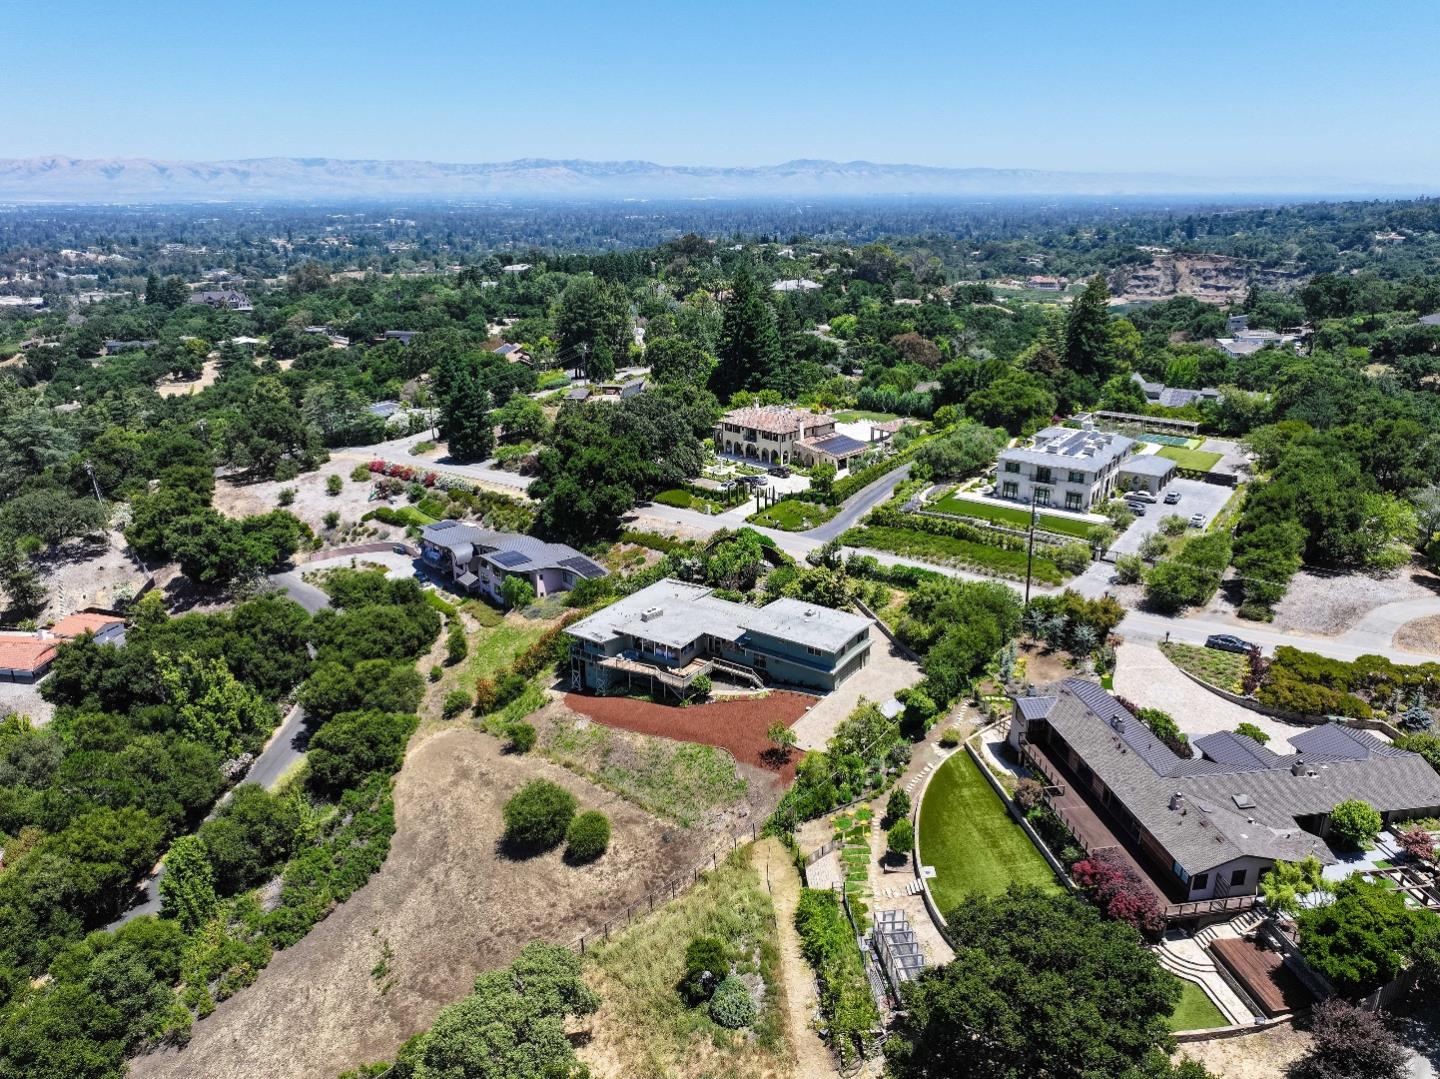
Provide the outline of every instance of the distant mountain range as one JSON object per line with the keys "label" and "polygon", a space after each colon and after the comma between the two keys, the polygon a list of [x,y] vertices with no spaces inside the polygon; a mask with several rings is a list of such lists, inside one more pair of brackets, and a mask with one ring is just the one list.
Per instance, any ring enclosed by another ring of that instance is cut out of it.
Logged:
{"label": "distant mountain range", "polygon": [[207,162],[122,158],[85,159],[54,156],[0,160],[0,202],[169,202],[394,198],[613,199],[924,197],[928,198],[1230,196],[1410,196],[1428,193],[1417,185],[1367,183],[1321,178],[1205,178],[1156,173],[1096,173],[980,168],[952,168],[803,159],[762,167],[665,166],[643,161],[606,162],[534,159],[482,164],[279,157]]}

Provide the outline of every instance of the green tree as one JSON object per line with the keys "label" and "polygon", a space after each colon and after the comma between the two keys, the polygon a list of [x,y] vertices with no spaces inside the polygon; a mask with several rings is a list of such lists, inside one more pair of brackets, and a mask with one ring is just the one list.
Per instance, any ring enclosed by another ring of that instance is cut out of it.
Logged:
{"label": "green tree", "polygon": [[542,439],[549,428],[542,405],[525,394],[515,394],[490,417],[492,422],[499,425],[505,439],[511,441]]}
{"label": "green tree", "polygon": [[1301,908],[1302,902],[1309,895],[1327,893],[1332,889],[1323,876],[1323,866],[1317,857],[1311,855],[1298,862],[1279,861],[1261,877],[1260,890],[1268,907],[1275,912],[1293,917]]}
{"label": "green tree", "polygon": [[738,391],[762,388],[774,384],[782,362],[781,345],[775,312],[766,289],[748,263],[741,263],[734,275],[729,296],[725,301],[718,362],[711,378],[711,388],[720,399],[727,400]]}
{"label": "green tree", "polygon": [[451,623],[446,639],[446,660],[448,664],[453,666],[465,659],[468,654],[468,644],[463,626],[457,620]]}
{"label": "green tree", "polygon": [[901,987],[905,1006],[884,1049],[898,1079],[1027,1079],[1040,1075],[1063,1079],[1118,1075],[1142,1063],[1155,1050],[1171,1047],[1167,1019],[1180,999],[1180,982],[1162,969],[1131,927],[1102,919],[1094,908],[1069,896],[1013,887],[1003,897],[970,897],[947,916],[947,934],[956,958]]}
{"label": "green tree", "polygon": [[193,933],[210,920],[218,906],[214,883],[215,874],[203,841],[195,836],[181,836],[173,842],[165,858],[163,875],[159,884],[163,913],[176,919],[186,933]]}
{"label": "green tree", "polygon": [[617,364],[627,355],[630,332],[628,300],[618,289],[591,275],[573,278],[562,293],[554,314],[556,337],[564,363],[571,367],[582,367],[587,378],[597,382],[613,378]]}
{"label": "green tree", "polygon": [[828,461],[821,461],[812,467],[810,477],[809,494],[819,502],[825,502],[829,500],[832,494],[837,470],[835,465]]}
{"label": "green tree", "polygon": [[1347,848],[1359,850],[1369,849],[1383,827],[1383,820],[1379,812],[1367,802],[1360,800],[1347,800],[1336,805],[1330,814],[1329,833]]}
{"label": "green tree", "polygon": [[681,337],[669,336],[647,340],[643,359],[650,367],[650,376],[656,383],[684,383],[704,387],[709,381],[717,360],[697,345]]}
{"label": "green tree", "polygon": [[909,856],[914,849],[914,830],[911,821],[907,818],[901,818],[893,823],[887,831],[887,851],[898,860],[902,861]]}
{"label": "green tree", "polygon": [[1255,724],[1247,721],[1239,724],[1236,729],[1235,733],[1249,738],[1263,746],[1270,740],[1270,736],[1263,730]]}
{"label": "green tree", "polygon": [[502,598],[508,609],[521,610],[533,603],[536,598],[535,589],[528,579],[515,574],[508,574],[502,582],[500,590]]}
{"label": "green tree", "polygon": [[986,426],[1002,428],[1012,436],[1037,429],[1050,419],[1056,407],[1056,397],[1037,376],[1025,371],[1012,369],[969,395],[964,404],[966,414]]}
{"label": "green tree", "polygon": [[440,427],[452,457],[461,461],[476,461],[486,459],[494,452],[494,434],[490,414],[491,393],[481,384],[473,363],[463,362],[446,394],[442,399]]}
{"label": "green tree", "polygon": [[1313,1041],[1306,1055],[1291,1068],[1288,1079],[1403,1079],[1410,1074],[1409,1061],[1410,1055],[1376,1013],[1365,1011],[1337,997],[1316,1004],[1312,1011],[1310,1026]]}
{"label": "green tree", "polygon": [[1391,889],[1387,882],[1353,875],[1335,886],[1333,902],[1297,912],[1301,951],[1307,963],[1331,982],[1338,992],[1351,997],[1365,994],[1394,978],[1435,936],[1440,916],[1428,910],[1409,906],[1403,893]]}
{"label": "green tree", "polygon": [[516,849],[526,852],[542,851],[554,847],[563,839],[576,811],[577,803],[573,795],[551,782],[537,779],[531,781],[507,801],[503,809],[506,840]]}
{"label": "green tree", "polygon": [[570,823],[566,831],[566,859],[574,864],[593,862],[603,855],[607,849],[611,838],[611,827],[608,818],[601,812],[593,810],[578,814]]}
{"label": "green tree", "polygon": [[580,978],[580,958],[566,948],[531,942],[508,969],[481,973],[469,998],[443,1009],[430,1030],[404,1046],[396,1067],[398,1079],[583,1079],[589,1072],[578,1062],[566,1031],[565,1019],[592,1014],[599,1006],[599,998]]}
{"label": "green tree", "polygon": [[341,713],[326,722],[311,739],[306,758],[311,786],[324,795],[334,796],[345,790],[357,787],[372,772],[394,773],[402,761],[406,744],[418,721],[416,716],[391,714],[375,711]]}
{"label": "green tree", "polygon": [[254,746],[274,726],[277,716],[275,707],[264,700],[254,688],[238,681],[220,659],[200,659],[187,652],[175,657],[160,655],[155,656],[156,669],[166,702],[175,709],[177,720],[176,729],[186,738],[210,746],[226,756],[237,756],[247,745]]}
{"label": "green tree", "polygon": [[913,459],[917,466],[927,469],[931,479],[938,481],[959,479],[970,475],[993,462],[1008,440],[1005,432],[998,428],[989,428],[972,422],[961,422],[939,437],[924,444],[915,450]]}
{"label": "green tree", "polygon": [[1071,303],[1065,323],[1064,358],[1067,367],[1082,376],[1091,378],[1105,374],[1109,366],[1112,343],[1110,332],[1109,292],[1103,277],[1097,274],[1087,284],[1083,292]]}

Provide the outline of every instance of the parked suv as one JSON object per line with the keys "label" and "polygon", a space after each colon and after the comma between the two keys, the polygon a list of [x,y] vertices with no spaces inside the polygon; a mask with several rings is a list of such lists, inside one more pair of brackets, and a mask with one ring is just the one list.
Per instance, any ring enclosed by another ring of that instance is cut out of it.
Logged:
{"label": "parked suv", "polygon": [[787,478],[791,475],[791,471],[787,465],[777,465],[769,469],[769,475],[781,478]]}
{"label": "parked suv", "polygon": [[1166,505],[1173,505],[1178,503],[1181,498],[1180,492],[1172,489],[1166,492],[1163,500]]}
{"label": "parked suv", "polygon": [[1154,494],[1142,488],[1138,488],[1126,492],[1124,497],[1128,500],[1133,499],[1148,503],[1155,503],[1157,500]]}

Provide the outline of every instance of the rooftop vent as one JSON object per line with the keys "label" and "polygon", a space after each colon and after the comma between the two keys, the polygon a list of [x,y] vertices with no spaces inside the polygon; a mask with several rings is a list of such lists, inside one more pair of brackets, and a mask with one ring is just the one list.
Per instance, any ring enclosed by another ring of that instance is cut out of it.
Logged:
{"label": "rooftop vent", "polygon": [[1253,809],[1256,805],[1255,801],[1248,794],[1238,793],[1231,796],[1237,808],[1242,809]]}
{"label": "rooftop vent", "polygon": [[1116,712],[1111,719],[1111,725],[1117,732],[1124,733],[1126,722],[1125,717],[1122,713]]}
{"label": "rooftop vent", "polygon": [[1291,766],[1292,776],[1301,777],[1313,774],[1308,767],[1302,758],[1297,758]]}
{"label": "rooftop vent", "polygon": [[654,606],[643,611],[641,617],[642,622],[649,622],[660,617],[664,610],[658,606]]}
{"label": "rooftop vent", "polygon": [[1176,811],[1182,810],[1185,806],[1185,800],[1183,794],[1177,791],[1172,794],[1169,801],[1169,810]]}

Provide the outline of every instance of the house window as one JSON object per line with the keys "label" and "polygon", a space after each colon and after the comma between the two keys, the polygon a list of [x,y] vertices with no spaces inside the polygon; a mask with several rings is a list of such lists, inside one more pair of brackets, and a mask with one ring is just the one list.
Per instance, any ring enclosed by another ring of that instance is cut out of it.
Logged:
{"label": "house window", "polygon": [[1049,506],[1051,503],[1051,491],[1047,488],[1041,487],[1034,490],[1034,500],[1037,506]]}
{"label": "house window", "polygon": [[1004,464],[1004,471],[1008,473],[1018,473],[1020,470],[1019,463],[1014,461],[1006,461]]}
{"label": "house window", "polygon": [[1002,497],[1014,499],[1018,497],[1018,486],[1016,482],[1011,481],[1007,481],[1002,484]]}
{"label": "house window", "polygon": [[1203,891],[1208,885],[1208,873],[1200,873],[1193,877],[1191,883],[1191,891]]}
{"label": "house window", "polygon": [[1082,508],[1082,495],[1078,492],[1071,491],[1066,493],[1065,500],[1065,505],[1068,510],[1078,510]]}
{"label": "house window", "polygon": [[1053,482],[1051,468],[1042,466],[1036,468],[1034,476],[1034,482],[1041,484],[1048,484]]}
{"label": "house window", "polygon": [[1244,885],[1246,881],[1247,871],[1244,869],[1237,869],[1232,872],[1230,880],[1230,886],[1235,887]]}
{"label": "house window", "polygon": [[1068,482],[1077,484],[1085,482],[1085,475],[1082,471],[1070,470],[1068,474]]}

